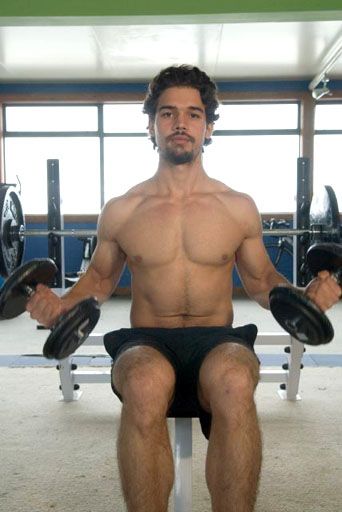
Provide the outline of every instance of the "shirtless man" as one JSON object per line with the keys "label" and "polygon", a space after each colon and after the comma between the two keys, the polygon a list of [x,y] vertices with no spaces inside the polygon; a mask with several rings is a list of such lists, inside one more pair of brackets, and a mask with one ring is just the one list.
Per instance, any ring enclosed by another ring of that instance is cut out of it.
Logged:
{"label": "shirtless man", "polygon": [[[159,153],[159,166],[153,177],[135,187],[126,194],[107,203],[99,219],[97,247],[87,272],[61,300],[47,288],[41,285],[26,306],[32,317],[49,326],[62,313],[87,296],[96,296],[101,303],[113,293],[126,262],[132,273],[131,329],[123,329],[105,336],[105,347],[113,358],[113,389],[123,402],[118,444],[118,458],[124,498],[129,512],[166,512],[174,476],[173,460],[166,420],[167,415],[177,404],[178,410],[199,413],[204,432],[209,438],[206,466],[206,477],[214,512],[250,512],[254,509],[261,463],[262,445],[254,398],[260,366],[252,349],[257,329],[252,325],[233,330],[232,287],[232,271],[235,263],[248,295],[265,308],[269,307],[268,295],[273,286],[288,282],[273,267],[263,245],[260,216],[252,199],[207,176],[202,165],[202,147],[210,142],[218,105],[215,86],[206,74],[189,65],[164,69],[151,83],[144,107],[149,116],[149,134]],[[341,289],[327,272],[323,272],[306,287],[305,293],[324,310],[339,300]]]}

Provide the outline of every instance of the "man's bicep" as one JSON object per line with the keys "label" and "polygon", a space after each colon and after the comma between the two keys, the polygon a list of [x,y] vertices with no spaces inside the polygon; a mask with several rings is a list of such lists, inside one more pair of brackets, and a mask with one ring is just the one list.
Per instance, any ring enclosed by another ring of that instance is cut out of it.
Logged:
{"label": "man's bicep", "polygon": [[114,199],[106,204],[100,216],[97,231],[97,244],[91,260],[91,266],[100,274],[102,278],[115,278],[115,275],[121,272],[126,260],[126,256],[117,239],[117,234],[120,228],[120,224],[119,220],[120,214],[120,210]]}
{"label": "man's bicep", "polygon": [[126,260],[126,255],[122,249],[116,237],[118,226],[117,220],[119,216],[117,210],[115,203],[111,201],[104,208],[100,216],[97,231],[97,244],[85,276],[85,282],[96,289],[96,295],[101,301],[110,296],[117,285],[123,270]]}
{"label": "man's bicep", "polygon": [[108,279],[115,280],[115,276],[121,273],[126,260],[126,256],[118,244],[116,240],[108,240],[99,238],[97,244],[96,248],[93,254],[90,265],[99,275],[103,279]]}
{"label": "man's bicep", "polygon": [[241,278],[245,285],[247,285],[253,281],[258,282],[271,270],[273,270],[273,266],[265,248],[262,238],[258,236],[251,238],[246,238],[242,243],[236,254],[236,265]]}
{"label": "man's bicep", "polygon": [[236,257],[236,262],[238,271],[245,289],[249,296],[258,302],[264,308],[269,309],[269,294],[272,288],[280,284],[289,284],[286,278],[277,272],[268,255],[261,237],[256,239],[247,239],[240,248]]}

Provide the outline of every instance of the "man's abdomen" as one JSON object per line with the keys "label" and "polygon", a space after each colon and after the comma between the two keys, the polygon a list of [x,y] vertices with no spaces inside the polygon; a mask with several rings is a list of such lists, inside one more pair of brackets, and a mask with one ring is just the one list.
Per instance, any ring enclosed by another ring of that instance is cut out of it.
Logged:
{"label": "man's abdomen", "polygon": [[233,318],[231,294],[232,296],[232,284],[231,273],[226,268],[208,268],[192,269],[192,272],[183,272],[171,268],[166,272],[154,272],[133,276],[132,289],[132,303],[131,318],[132,326],[144,326],[175,327],[198,326],[231,325]]}

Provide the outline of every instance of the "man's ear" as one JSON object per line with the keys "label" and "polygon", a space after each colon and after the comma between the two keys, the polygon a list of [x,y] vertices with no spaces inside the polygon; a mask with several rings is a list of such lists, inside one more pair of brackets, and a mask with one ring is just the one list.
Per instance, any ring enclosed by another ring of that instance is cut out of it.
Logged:
{"label": "man's ear", "polygon": [[154,137],[155,133],[154,128],[154,118],[153,120],[150,116],[147,128],[149,133],[150,138],[151,137]]}
{"label": "man's ear", "polygon": [[210,139],[214,130],[214,123],[210,122],[212,123],[207,123],[205,138],[208,139]]}

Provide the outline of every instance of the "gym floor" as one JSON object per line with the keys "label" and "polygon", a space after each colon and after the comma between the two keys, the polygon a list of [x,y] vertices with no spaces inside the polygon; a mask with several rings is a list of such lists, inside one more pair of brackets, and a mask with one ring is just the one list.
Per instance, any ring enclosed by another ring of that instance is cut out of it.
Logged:
{"label": "gym floor", "polygon": [[[38,330],[26,313],[16,319],[1,322],[0,333],[1,352],[0,359],[0,404],[1,408],[0,441],[2,448],[0,484],[1,510],[15,512],[71,512],[126,512],[121,492],[114,446],[120,418],[121,404],[107,385],[81,384],[82,398],[76,402],[67,403],[60,401],[59,378],[53,362],[42,358],[42,347],[47,334],[46,330]],[[312,512],[340,512],[342,500],[342,411],[341,407],[342,379],[342,326],[341,321],[342,303],[338,303],[329,314],[335,328],[335,338],[329,345],[318,347],[307,347],[299,390],[302,400],[295,402],[280,400],[277,393],[278,383],[259,384],[256,397],[264,444],[263,466],[256,512],[295,512],[301,510]],[[204,478],[204,465],[207,443],[200,431],[199,422],[195,419],[193,423],[193,512],[211,512],[210,501]],[[270,313],[245,298],[235,299],[235,325],[251,322],[257,323],[260,331],[280,331]],[[115,297],[103,305],[103,312],[95,332],[105,332],[129,325],[129,298]],[[74,358],[80,367],[109,365],[110,361],[102,347],[82,346]],[[258,346],[257,351],[263,365],[279,367],[286,359],[281,347]],[[169,419],[169,428],[172,436],[173,422]],[[169,511],[173,510],[171,497]]]}

